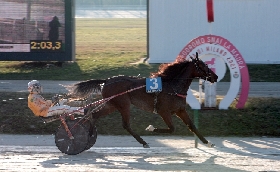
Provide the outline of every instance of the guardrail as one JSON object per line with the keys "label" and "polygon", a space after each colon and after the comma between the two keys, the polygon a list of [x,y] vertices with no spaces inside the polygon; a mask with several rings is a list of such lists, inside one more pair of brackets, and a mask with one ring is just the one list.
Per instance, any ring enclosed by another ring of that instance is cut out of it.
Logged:
{"label": "guardrail", "polygon": [[85,5],[76,5],[76,10],[146,10],[147,8],[147,6],[145,5],[112,5],[108,6],[100,5],[89,6]]}

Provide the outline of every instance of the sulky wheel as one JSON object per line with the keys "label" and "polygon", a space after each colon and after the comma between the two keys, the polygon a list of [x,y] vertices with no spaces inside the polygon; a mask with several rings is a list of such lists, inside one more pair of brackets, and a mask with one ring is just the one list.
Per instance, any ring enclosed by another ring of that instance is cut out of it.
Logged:
{"label": "sulky wheel", "polygon": [[96,126],[94,126],[89,122],[91,121],[86,120],[83,122],[82,123],[84,126],[89,132],[89,137],[88,144],[85,149],[86,150],[90,149],[95,143],[97,138],[97,130]]}
{"label": "sulky wheel", "polygon": [[88,144],[89,140],[89,130],[85,128],[82,124],[78,123],[77,124],[78,120],[67,120],[66,122],[68,126],[68,127],[72,134],[74,138],[75,139],[70,139],[63,125],[60,126],[57,131],[55,135],[55,143],[59,150],[63,153],[70,155],[75,155],[80,153],[83,151],[84,151]]}
{"label": "sulky wheel", "polygon": [[90,135],[87,147],[84,149],[86,150],[90,149],[96,142],[97,136],[97,130],[96,126],[93,126],[92,129],[92,131]]}

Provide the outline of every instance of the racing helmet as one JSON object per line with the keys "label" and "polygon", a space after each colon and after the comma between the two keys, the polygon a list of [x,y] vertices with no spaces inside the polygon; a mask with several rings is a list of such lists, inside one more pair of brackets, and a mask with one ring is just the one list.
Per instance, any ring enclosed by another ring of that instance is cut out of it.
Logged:
{"label": "racing helmet", "polygon": [[29,82],[28,85],[28,91],[31,93],[36,93],[34,92],[41,93],[42,93],[42,87],[39,82],[40,81],[34,80],[33,80]]}

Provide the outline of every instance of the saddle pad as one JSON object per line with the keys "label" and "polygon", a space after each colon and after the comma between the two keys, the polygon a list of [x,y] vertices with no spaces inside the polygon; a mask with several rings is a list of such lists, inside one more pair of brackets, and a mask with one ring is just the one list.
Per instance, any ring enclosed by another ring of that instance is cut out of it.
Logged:
{"label": "saddle pad", "polygon": [[162,90],[162,82],[161,77],[158,77],[154,78],[146,78],[146,92],[148,93],[161,92]]}

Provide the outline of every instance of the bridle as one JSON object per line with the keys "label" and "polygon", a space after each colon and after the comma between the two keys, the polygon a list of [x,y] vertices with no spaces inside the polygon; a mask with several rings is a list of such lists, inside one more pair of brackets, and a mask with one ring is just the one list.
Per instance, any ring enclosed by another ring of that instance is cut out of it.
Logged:
{"label": "bridle", "polygon": [[[196,52],[196,58],[192,58],[191,56],[189,57],[193,60],[191,62],[193,63],[198,73],[202,73],[203,75],[203,76],[199,78],[201,78],[205,80],[205,81],[209,78],[211,78],[211,73],[210,69],[209,69],[207,64],[205,64],[202,60],[198,58],[198,54]],[[207,71],[203,70],[199,65],[198,63],[200,63],[204,64],[204,67],[207,68]]]}
{"label": "bridle", "polygon": [[[205,64],[202,60],[198,58],[198,53],[196,53],[196,57],[194,58],[193,59],[190,55],[191,60],[192,58],[191,64],[192,62],[196,69],[196,70],[198,73],[202,73],[202,76],[198,78],[200,78],[204,80],[204,82],[208,80],[206,79],[211,79],[211,72],[207,65],[208,64]],[[169,93],[169,94],[178,96],[184,98],[187,96],[183,94],[179,94],[173,86],[171,86],[173,90],[174,93]],[[193,78],[183,78],[186,79],[195,79]],[[176,78],[172,79],[175,80],[176,80]],[[183,71],[180,72],[183,73]],[[181,92],[180,90],[179,92]],[[201,66],[202,65],[204,66]],[[208,70],[205,70],[206,69]]]}

